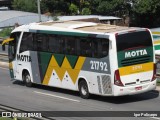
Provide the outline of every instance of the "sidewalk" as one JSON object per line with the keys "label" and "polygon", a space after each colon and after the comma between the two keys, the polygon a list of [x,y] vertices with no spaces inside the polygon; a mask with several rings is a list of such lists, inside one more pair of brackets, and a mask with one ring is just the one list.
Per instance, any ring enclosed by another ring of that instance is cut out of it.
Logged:
{"label": "sidewalk", "polygon": [[0,60],[0,67],[3,67],[8,68],[9,67],[9,63],[5,62],[1,62]]}

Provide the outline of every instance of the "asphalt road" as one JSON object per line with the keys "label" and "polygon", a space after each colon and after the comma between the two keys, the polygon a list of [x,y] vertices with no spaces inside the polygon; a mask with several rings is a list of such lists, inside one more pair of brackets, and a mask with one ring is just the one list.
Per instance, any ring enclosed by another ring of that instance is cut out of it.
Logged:
{"label": "asphalt road", "polygon": [[[160,99],[159,92],[157,91],[153,91],[137,95],[118,97],[102,97],[94,95],[89,99],[87,100],[80,98],[78,92],[74,92],[72,91],[55,88],[42,86],[40,85],[35,85],[31,88],[28,88],[23,85],[22,82],[16,81],[11,81],[9,76],[9,72],[7,68],[4,68],[0,67],[0,105],[4,105],[23,110],[28,111],[64,111],[71,117],[56,117],[53,119],[60,120],[82,120],[80,119],[87,120],[125,120],[160,120],[160,118],[156,117],[152,118],[153,117],[137,117],[139,118],[131,117],[114,117],[116,116],[110,117],[83,117],[83,113],[81,117],[72,117],[72,113],[67,112],[69,111],[125,111],[125,112],[121,114],[127,113],[127,111],[160,111]],[[91,112],[90,114],[98,115],[98,112],[94,112],[94,113]]]}

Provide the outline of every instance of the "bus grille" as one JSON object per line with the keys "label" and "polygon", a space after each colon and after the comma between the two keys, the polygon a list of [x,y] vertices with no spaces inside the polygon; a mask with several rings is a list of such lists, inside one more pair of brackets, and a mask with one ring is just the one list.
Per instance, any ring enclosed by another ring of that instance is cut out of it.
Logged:
{"label": "bus grille", "polygon": [[111,94],[112,92],[111,84],[111,80],[110,76],[104,75],[100,76],[102,77],[98,76],[97,75],[97,79],[99,92],[100,94],[104,93],[102,94]]}
{"label": "bus grille", "polygon": [[144,57],[133,58],[122,60],[121,63],[123,66],[128,66],[132,65],[145,63],[150,61],[150,56],[142,56]]}
{"label": "bus grille", "polygon": [[111,94],[112,92],[111,85],[111,81],[110,76],[104,75],[102,75],[101,78],[102,78],[103,92],[105,94]]}

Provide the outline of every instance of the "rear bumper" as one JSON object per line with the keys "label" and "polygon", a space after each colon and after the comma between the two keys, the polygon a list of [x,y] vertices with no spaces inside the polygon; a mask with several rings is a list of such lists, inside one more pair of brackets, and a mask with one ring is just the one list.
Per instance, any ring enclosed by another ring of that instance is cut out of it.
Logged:
{"label": "rear bumper", "polygon": [[[114,89],[113,87],[114,91],[113,95],[115,96],[130,95],[142,93],[152,90],[156,89],[156,80],[153,81],[145,84],[144,84],[133,86],[122,87],[114,85]],[[136,90],[136,87],[142,87],[142,89],[140,90]]]}

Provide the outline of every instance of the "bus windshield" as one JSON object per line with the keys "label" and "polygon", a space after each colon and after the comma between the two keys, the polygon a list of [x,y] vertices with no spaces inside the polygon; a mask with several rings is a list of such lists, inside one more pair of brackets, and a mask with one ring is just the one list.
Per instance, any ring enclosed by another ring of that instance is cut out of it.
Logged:
{"label": "bus windshield", "polygon": [[152,41],[150,33],[147,31],[137,31],[139,32],[135,32],[124,34],[119,35],[116,37],[117,47],[117,52],[127,50],[145,47],[151,47],[152,45]]}

